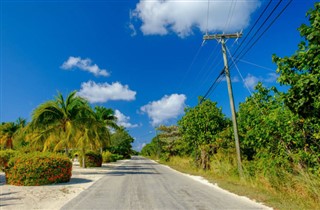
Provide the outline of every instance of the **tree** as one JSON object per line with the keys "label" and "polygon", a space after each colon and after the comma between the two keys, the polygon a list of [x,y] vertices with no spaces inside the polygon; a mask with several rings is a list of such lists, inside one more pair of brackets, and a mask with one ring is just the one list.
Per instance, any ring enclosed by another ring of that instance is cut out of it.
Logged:
{"label": "tree", "polygon": [[146,156],[150,156],[148,157],[155,156],[157,155],[158,148],[157,143],[157,137],[154,137],[151,141],[151,142],[147,144],[143,147],[141,151],[141,155]]}
{"label": "tree", "polygon": [[160,132],[157,137],[160,145],[161,145],[161,151],[164,151],[164,154],[161,154],[161,157],[166,159],[167,160],[172,156],[177,155],[181,155],[179,154],[183,153],[181,145],[182,141],[180,140],[182,139],[181,135],[179,131],[179,127],[175,125],[169,126],[160,125],[157,129]]}
{"label": "tree", "polygon": [[134,140],[130,135],[125,129],[124,127],[120,127],[116,132],[112,134],[111,139],[111,145],[110,150],[112,153],[121,155],[125,158],[129,158],[131,154],[132,145],[131,144]]}
{"label": "tree", "polygon": [[21,137],[22,131],[26,124],[26,120],[21,118],[17,118],[19,119],[15,122],[10,122],[4,123],[1,125],[0,126],[0,143],[2,148],[11,149],[13,149],[14,141],[20,137]]}
{"label": "tree", "polygon": [[[185,108],[185,114],[182,118],[178,123],[180,127],[180,131],[182,134],[182,138],[192,147],[196,157],[196,160],[200,160],[203,169],[207,169],[209,166],[209,155],[212,154],[214,148],[214,144],[218,133],[227,127],[228,122],[222,112],[221,108],[217,108],[217,103],[209,100],[205,100],[204,102],[200,104],[193,108]],[[200,149],[200,159],[198,152]]]}
{"label": "tree", "polygon": [[117,122],[117,119],[114,114],[114,111],[111,109],[106,108],[101,106],[97,106],[94,108],[95,112],[95,120],[96,120],[98,124],[97,126],[99,135],[101,139],[102,145],[102,146],[104,149],[111,145],[111,136],[110,129],[115,129],[115,130],[119,129],[119,127],[116,122]]}
{"label": "tree", "polygon": [[290,110],[304,118],[308,118],[319,119],[320,113],[320,4],[318,1],[313,9],[306,13],[309,18],[310,25],[303,24],[298,30],[300,31],[300,35],[305,39],[301,41],[295,54],[290,57],[281,58],[274,55],[273,60],[278,66],[277,70],[280,74],[279,81],[281,85],[289,85],[289,90],[284,95],[285,104],[290,108]]}
{"label": "tree", "polygon": [[53,100],[48,101],[40,105],[33,111],[32,116],[32,120],[29,127],[33,132],[33,134],[28,136],[33,144],[43,144],[43,150],[47,150],[53,147],[54,150],[58,150],[64,147],[67,155],[69,148],[76,145],[76,141],[75,136],[80,132],[78,131],[83,131],[83,126],[86,125],[89,119],[92,119],[93,112],[87,101],[80,97],[76,96],[76,90],[68,95],[65,100],[61,93],[58,93],[58,96]]}
{"label": "tree", "polygon": [[[303,120],[296,114],[290,111],[288,107],[284,105],[283,98],[283,93],[279,92],[273,87],[269,89],[263,87],[260,82],[256,87],[256,92],[251,96],[247,98],[245,102],[240,104],[238,115],[239,128],[243,155],[249,160],[260,161],[267,160],[262,164],[263,170],[270,170],[272,166],[275,172],[280,167],[290,172],[296,165],[300,168],[307,168],[310,170],[317,170],[320,162],[320,148],[318,143],[308,130],[310,123]],[[266,166],[266,163],[271,164]]]}

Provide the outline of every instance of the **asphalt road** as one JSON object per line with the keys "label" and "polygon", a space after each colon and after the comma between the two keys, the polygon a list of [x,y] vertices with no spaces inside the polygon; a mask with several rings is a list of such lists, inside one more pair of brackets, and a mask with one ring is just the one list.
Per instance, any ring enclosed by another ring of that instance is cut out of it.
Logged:
{"label": "asphalt road", "polygon": [[212,209],[266,209],[268,208],[249,200],[229,193],[217,188],[206,185],[171,169],[167,167],[141,157],[133,157],[132,159],[106,173],[104,177],[94,184],[89,188],[81,193],[62,208],[63,209],[118,209],[122,210],[127,209],[137,210],[142,209],[148,210],[157,209],[197,209],[201,210]]}

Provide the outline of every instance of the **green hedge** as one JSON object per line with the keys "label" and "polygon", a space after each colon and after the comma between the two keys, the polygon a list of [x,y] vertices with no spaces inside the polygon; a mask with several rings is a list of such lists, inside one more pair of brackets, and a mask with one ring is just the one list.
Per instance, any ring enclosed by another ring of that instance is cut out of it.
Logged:
{"label": "green hedge", "polygon": [[124,159],[123,156],[123,155],[116,154],[112,154],[111,157],[111,162],[117,162],[115,161]]}
{"label": "green hedge", "polygon": [[[86,167],[101,167],[102,165],[102,155],[100,153],[92,152],[94,151],[90,151],[86,153],[85,158],[85,163]],[[81,154],[79,158],[80,166],[83,167],[83,163],[82,158],[83,158]]]}
{"label": "green hedge", "polygon": [[116,154],[112,154],[110,151],[106,151],[102,153],[103,162],[106,163],[112,162],[116,162],[118,160],[122,160],[124,158],[123,155]]}
{"label": "green hedge", "polygon": [[3,171],[8,167],[9,160],[16,155],[17,152],[13,150],[9,149],[7,150],[1,150],[0,153],[0,170]]}
{"label": "green hedge", "polygon": [[45,185],[49,184],[58,183],[69,182],[72,174],[72,162],[66,156],[58,154],[52,153],[48,153],[35,152],[27,154],[20,154],[10,159],[7,170],[5,169],[7,184],[22,186],[30,186]]}
{"label": "green hedge", "polygon": [[106,151],[102,153],[103,163],[107,163],[111,162],[111,157],[112,153],[110,151]]}
{"label": "green hedge", "polygon": [[13,150],[1,150],[0,153],[0,170],[4,171],[8,166],[8,163],[11,158],[15,156],[17,152]]}

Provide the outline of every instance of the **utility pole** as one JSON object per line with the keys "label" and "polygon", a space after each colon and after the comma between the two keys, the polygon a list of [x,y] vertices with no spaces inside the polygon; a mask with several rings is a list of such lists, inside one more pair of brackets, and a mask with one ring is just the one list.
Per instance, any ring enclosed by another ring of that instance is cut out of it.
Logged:
{"label": "utility pole", "polygon": [[225,39],[228,38],[240,38],[242,35],[242,33],[237,33],[235,34],[223,34],[209,35],[205,35],[203,36],[203,40],[211,40],[216,39],[220,40],[222,46],[222,50],[224,63],[224,67],[226,79],[227,81],[228,91],[230,103],[232,118],[234,133],[236,150],[237,156],[238,170],[240,177],[243,177],[243,173],[241,161],[240,149],[238,131],[237,121],[236,118],[234,100],[233,95],[232,86],[228,64],[227,56],[226,52]]}

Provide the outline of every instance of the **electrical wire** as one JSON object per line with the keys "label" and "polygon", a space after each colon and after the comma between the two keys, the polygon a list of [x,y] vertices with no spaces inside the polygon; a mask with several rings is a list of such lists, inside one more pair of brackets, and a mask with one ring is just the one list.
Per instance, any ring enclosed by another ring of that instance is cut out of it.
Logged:
{"label": "electrical wire", "polygon": [[210,0],[208,0],[207,7],[207,16],[206,29],[206,36],[208,34],[208,30],[209,16],[210,4]]}
{"label": "electrical wire", "polygon": [[[248,87],[247,83],[244,78],[239,69],[236,63],[229,50],[227,46],[226,48],[228,53],[233,63],[241,78],[246,88],[250,94],[252,96],[253,94],[249,87]],[[254,97],[252,97],[254,102],[257,107],[261,113],[263,115],[265,114],[263,113],[261,108],[257,102]]]}
{"label": "electrical wire", "polygon": [[[281,11],[273,20],[267,27],[254,42],[245,52],[245,54],[241,55],[241,53],[247,48],[242,48],[244,49],[240,52],[235,60],[238,61],[246,54],[247,54],[257,42],[266,32],[274,23],[281,15],[287,8],[292,2],[294,0],[290,0],[286,5]],[[252,37],[249,41],[248,43],[250,43],[256,35],[266,23],[272,15],[276,10],[282,1],[283,0],[280,0],[278,3],[272,10],[269,14],[268,16],[260,26],[259,28]],[[212,84],[206,93],[204,97],[204,100],[212,91],[214,86],[217,82],[221,75],[221,73],[219,75]],[[260,15],[258,19],[254,25],[255,26],[256,24],[261,18],[263,14],[261,15]],[[269,3],[264,10],[263,13],[266,11],[269,6],[271,1]],[[232,66],[236,64],[236,62],[234,62],[229,68],[230,70]],[[242,44],[236,50],[237,52],[240,48]],[[221,72],[223,72],[225,70],[223,69]],[[251,33],[251,28],[249,32]],[[248,33],[247,37],[249,35]]]}
{"label": "electrical wire", "polygon": [[241,47],[246,40],[249,36],[252,31],[262,17],[271,4],[273,2],[270,0],[269,2],[262,12],[259,16],[258,18],[250,29],[246,36],[245,36],[243,40],[233,54],[233,57]]}
{"label": "electrical wire", "polygon": [[267,70],[271,72],[275,72],[273,73],[277,72],[273,69],[259,65],[252,62],[247,61],[242,59],[238,59],[237,61],[236,59],[236,62],[240,62],[248,64],[253,66]]}
{"label": "electrical wire", "polygon": [[222,79],[220,79],[224,74],[224,69],[223,69],[215,80],[210,87],[202,99],[201,98],[200,105],[209,95],[209,93],[210,95],[212,91],[216,88],[215,85],[221,82]]}
{"label": "electrical wire", "polygon": [[[248,42],[247,46],[253,39],[254,39],[257,34],[262,28],[270,18],[279,6],[281,4],[282,0],[280,0],[272,10],[269,14],[268,16],[263,22],[251,38]],[[240,57],[241,53],[246,49],[244,47],[236,57],[236,60]]]}
{"label": "electrical wire", "polygon": [[243,55],[237,57],[237,59],[240,59],[244,57],[248,52],[248,51],[252,49],[252,48],[260,39],[270,28],[275,22],[282,14],[292,2],[294,0],[290,0],[286,5],[281,11],[273,20],[267,27],[260,35],[250,46],[248,49],[247,47],[247,49]]}
{"label": "electrical wire", "polygon": [[201,44],[192,60],[192,61],[183,77],[179,84],[178,89],[180,89],[186,78],[188,76],[193,65],[197,59],[203,46],[202,44]]}

